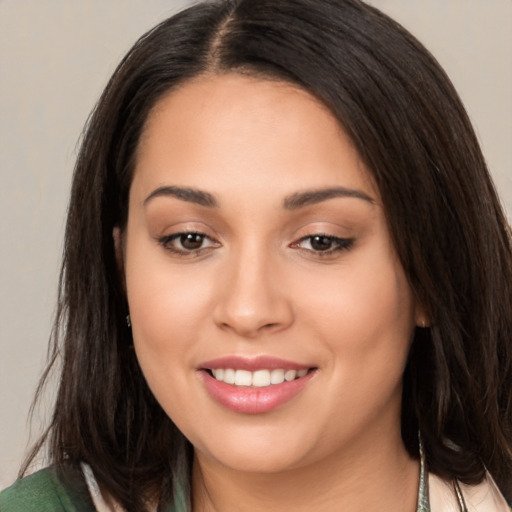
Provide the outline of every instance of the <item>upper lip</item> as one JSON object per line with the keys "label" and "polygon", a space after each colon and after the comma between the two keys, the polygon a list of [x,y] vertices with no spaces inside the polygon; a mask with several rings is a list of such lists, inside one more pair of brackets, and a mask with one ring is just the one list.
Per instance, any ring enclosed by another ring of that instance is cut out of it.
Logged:
{"label": "upper lip", "polygon": [[308,369],[315,366],[304,364],[270,356],[245,357],[237,356],[226,356],[204,362],[199,365],[199,369],[205,370],[225,368],[246,370],[251,372],[264,369],[274,370],[273,369],[295,370]]}

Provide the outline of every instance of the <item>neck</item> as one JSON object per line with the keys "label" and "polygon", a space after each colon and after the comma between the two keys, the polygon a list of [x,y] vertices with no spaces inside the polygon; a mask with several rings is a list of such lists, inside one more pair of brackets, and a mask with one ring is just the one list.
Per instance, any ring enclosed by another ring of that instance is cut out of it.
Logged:
{"label": "neck", "polygon": [[412,512],[416,511],[419,480],[419,462],[410,458],[399,436],[392,442],[367,444],[365,448],[355,441],[350,447],[331,454],[318,462],[281,472],[263,473],[249,473],[230,469],[213,460],[196,454],[193,471],[193,512],[224,512],[228,511],[251,512],[266,510],[281,512],[292,510],[299,511],[338,512],[345,509],[354,512],[392,510],[396,512]]}

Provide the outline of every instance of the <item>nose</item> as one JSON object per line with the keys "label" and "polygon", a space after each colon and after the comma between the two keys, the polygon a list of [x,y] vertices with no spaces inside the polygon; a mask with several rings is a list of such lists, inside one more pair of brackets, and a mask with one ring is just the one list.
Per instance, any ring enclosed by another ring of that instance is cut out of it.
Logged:
{"label": "nose", "polygon": [[224,330],[233,332],[241,337],[252,339],[262,335],[279,332],[289,327],[293,322],[293,311],[292,304],[277,263],[267,254],[263,254],[255,249],[245,252],[227,262],[224,270],[219,276],[219,294],[214,313],[214,320],[218,327]]}

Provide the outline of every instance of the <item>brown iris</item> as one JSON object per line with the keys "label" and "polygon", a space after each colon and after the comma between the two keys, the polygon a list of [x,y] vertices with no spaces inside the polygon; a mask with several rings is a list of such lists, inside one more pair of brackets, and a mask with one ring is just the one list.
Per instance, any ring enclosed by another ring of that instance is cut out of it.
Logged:
{"label": "brown iris", "polygon": [[181,235],[179,239],[181,244],[184,249],[191,250],[195,250],[200,249],[204,241],[205,236],[201,234],[195,233],[187,233]]}

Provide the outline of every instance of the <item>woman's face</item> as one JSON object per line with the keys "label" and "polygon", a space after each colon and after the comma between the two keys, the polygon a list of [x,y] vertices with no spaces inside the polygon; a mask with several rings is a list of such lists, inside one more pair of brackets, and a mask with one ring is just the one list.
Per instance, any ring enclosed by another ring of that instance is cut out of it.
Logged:
{"label": "woman's face", "polygon": [[124,268],[135,350],[146,380],[161,406],[195,447],[198,458],[239,470],[270,472],[305,466],[329,457],[345,457],[364,447],[400,438],[401,379],[418,310],[391,241],[378,191],[349,139],[329,111],[306,92],[288,84],[233,75],[203,77],[169,93],[152,111],[141,139],[130,196],[127,228],[117,241]]}

